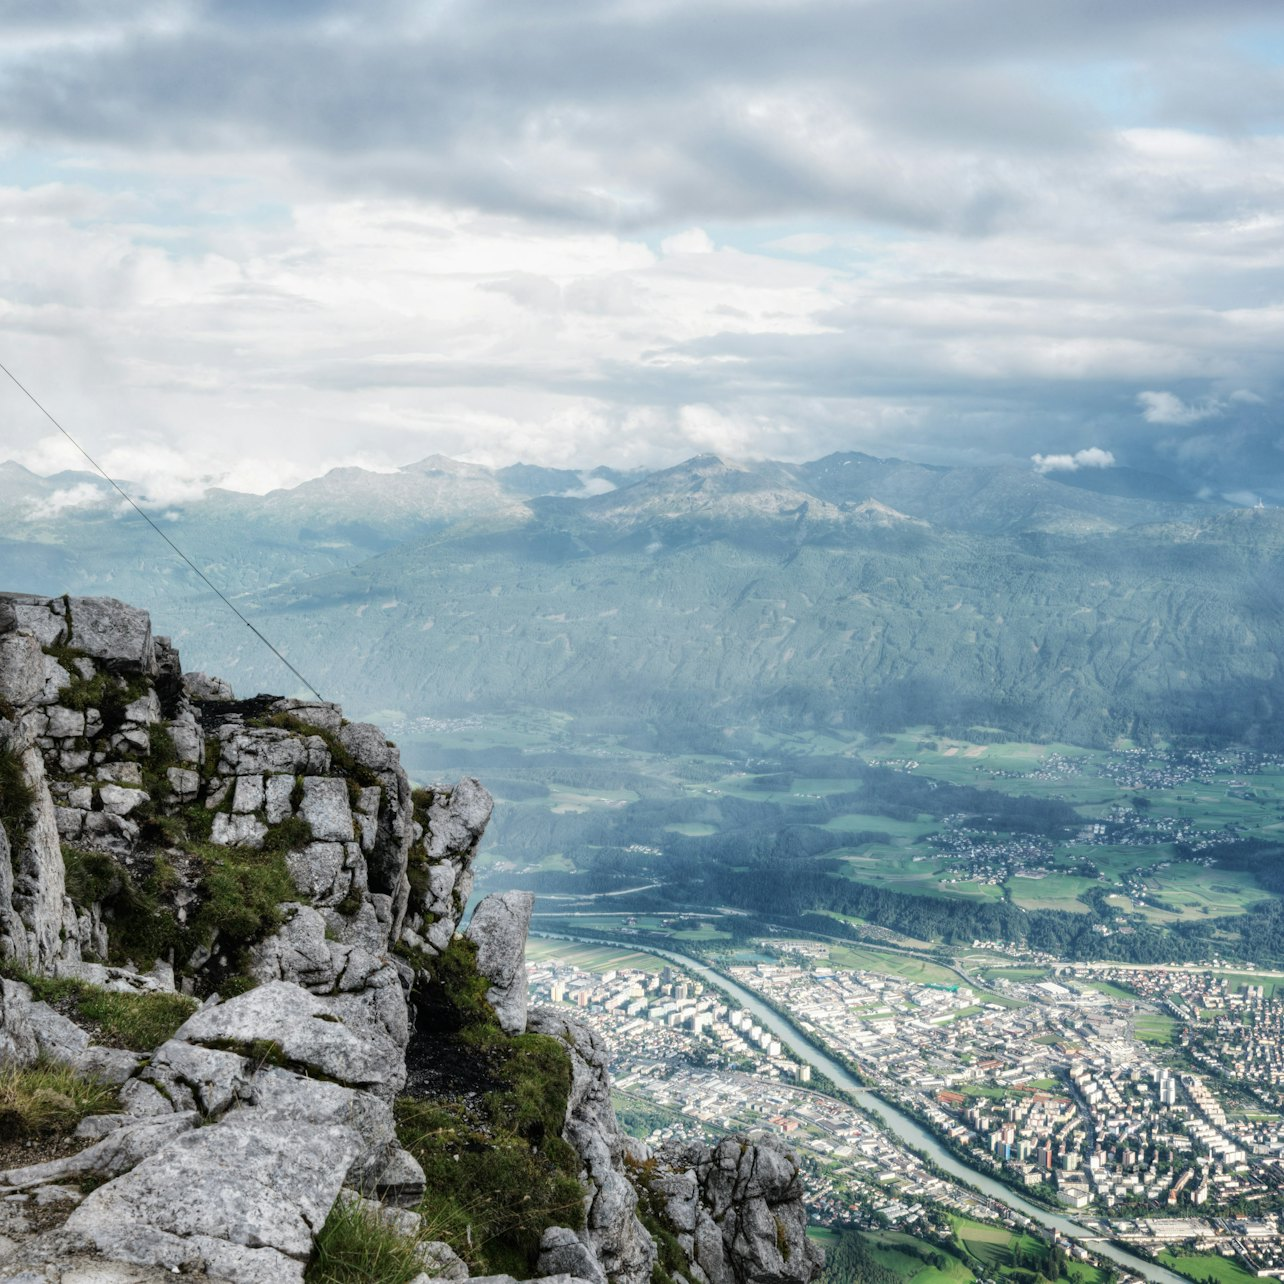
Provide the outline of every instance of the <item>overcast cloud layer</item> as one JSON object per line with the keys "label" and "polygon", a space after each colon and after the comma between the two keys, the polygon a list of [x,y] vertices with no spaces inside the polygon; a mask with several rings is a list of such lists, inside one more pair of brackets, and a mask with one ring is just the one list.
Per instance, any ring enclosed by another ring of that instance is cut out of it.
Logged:
{"label": "overcast cloud layer", "polygon": [[[116,473],[142,480],[159,501],[195,493],[208,478],[249,490],[291,482],[347,461],[387,467],[435,452],[492,463],[660,465],[697,452],[799,459],[847,448],[938,461],[1010,460],[1045,471],[1141,466],[1246,499],[1284,500],[1280,359],[1284,343],[1284,23],[1277,0],[1039,0],[683,0],[311,3],[30,0],[0,10],[0,356]],[[0,389],[0,454],[46,472],[78,461],[14,389]]]}

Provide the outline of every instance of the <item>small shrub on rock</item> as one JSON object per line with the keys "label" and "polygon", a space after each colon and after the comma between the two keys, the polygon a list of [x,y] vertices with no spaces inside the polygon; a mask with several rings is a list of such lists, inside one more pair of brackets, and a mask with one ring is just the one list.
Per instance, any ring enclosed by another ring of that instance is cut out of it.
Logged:
{"label": "small shrub on rock", "polygon": [[419,1240],[404,1236],[386,1221],[354,1200],[340,1199],[334,1205],[315,1241],[314,1255],[305,1275],[306,1284],[370,1284],[373,1280],[383,1284],[407,1284],[424,1273],[425,1265],[415,1251]]}
{"label": "small shrub on rock", "polygon": [[101,1082],[77,1074],[65,1065],[42,1061],[33,1066],[21,1067],[11,1064],[0,1067],[0,1141],[12,1141],[71,1132],[84,1117],[93,1114],[118,1112],[120,1106],[115,1090]]}

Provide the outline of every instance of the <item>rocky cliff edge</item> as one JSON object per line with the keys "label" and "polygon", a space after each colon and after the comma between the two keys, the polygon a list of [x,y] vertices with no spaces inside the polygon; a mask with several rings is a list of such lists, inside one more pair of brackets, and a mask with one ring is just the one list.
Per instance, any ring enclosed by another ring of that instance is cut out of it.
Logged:
{"label": "rocky cliff edge", "polygon": [[[821,1260],[808,1241],[796,1158],[771,1141],[741,1139],[654,1155],[622,1133],[611,1105],[607,1049],[589,1028],[551,1008],[527,1012],[524,952],[532,898],[523,892],[485,897],[460,932],[491,799],[476,780],[413,791],[394,747],[374,725],[347,722],[336,705],[259,696],[239,701],[223,680],[183,672],[178,654],[143,612],[111,599],[0,594],[0,1069],[6,1081],[0,1138],[0,1280],[126,1284],[188,1276],[245,1284],[332,1280],[547,1279],[563,1284],[810,1284]],[[52,1094],[66,1106],[23,1113]]]}

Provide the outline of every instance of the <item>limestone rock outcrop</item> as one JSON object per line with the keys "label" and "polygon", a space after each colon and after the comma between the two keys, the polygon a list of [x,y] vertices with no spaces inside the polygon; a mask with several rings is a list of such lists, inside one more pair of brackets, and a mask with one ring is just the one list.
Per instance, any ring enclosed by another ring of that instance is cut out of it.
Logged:
{"label": "limestone rock outcrop", "polygon": [[[437,954],[454,935],[471,887],[470,864],[490,813],[491,799],[473,779],[425,793],[418,806],[396,750],[374,725],[348,723],[336,705],[268,697],[236,702],[226,682],[203,675],[183,675],[177,653],[165,638],[154,638],[147,614],[109,599],[45,599],[8,593],[0,600],[0,767],[21,791],[19,813],[0,825],[0,930],[0,955],[36,973],[113,961],[149,967],[156,953],[182,989],[197,995],[220,989],[229,973],[292,982],[333,998],[346,1017],[403,1048],[409,1035],[408,968],[393,956],[397,945]],[[153,897],[178,925],[167,939],[153,942],[121,919],[138,897],[122,895],[122,882]],[[230,853],[221,869],[215,851]]]}
{"label": "limestone rock outcrop", "polygon": [[797,1157],[776,1139],[732,1136],[710,1148],[699,1144],[673,1147],[660,1152],[644,1179],[647,1193],[689,1257],[691,1279],[697,1284],[809,1284],[823,1266],[823,1252],[809,1240]]}
{"label": "limestone rock outcrop", "polygon": [[[641,1284],[649,1279],[656,1256],[655,1244],[637,1216],[638,1195],[627,1175],[626,1156],[640,1162],[646,1158],[644,1149],[621,1130],[610,1098],[609,1049],[592,1028],[551,1007],[536,1007],[529,1012],[527,1030],[559,1039],[571,1053],[572,1083],[563,1138],[575,1149],[583,1164],[582,1179],[587,1189],[585,1228],[580,1237],[603,1275],[618,1284]],[[561,1252],[549,1264],[568,1260]]]}
{"label": "limestone rock outcrop", "polygon": [[533,893],[516,891],[505,893],[493,893],[481,901],[475,910],[465,935],[477,946],[477,969],[491,984],[486,997],[498,1017],[501,1026],[509,1035],[524,1032],[527,1023],[528,987],[525,966],[525,948],[534,902]]}
{"label": "limestone rock outcrop", "polygon": [[[528,1011],[524,952],[534,898],[523,891],[486,896],[459,937],[473,885],[472,866],[493,802],[475,779],[413,791],[395,748],[374,725],[347,722],[336,705],[263,696],[238,701],[222,679],[182,672],[179,655],[142,612],[113,600],[0,595],[0,963],[0,1065],[61,1063],[119,1089],[119,1112],[81,1119],[73,1153],[0,1171],[0,1282],[147,1284],[182,1273],[220,1284],[300,1284],[319,1232],[334,1209],[356,1208],[408,1238],[425,1269],[414,1284],[469,1278],[468,1265],[445,1243],[428,1239],[417,1206],[428,1190],[424,1167],[399,1141],[394,1104],[407,1083],[407,1052],[423,993],[466,966],[469,996],[484,978],[488,1038],[536,1033],[558,1041],[570,1066],[562,1135],[565,1181],[578,1158],[584,1217],[543,1228],[532,1270],[551,1284],[649,1284],[658,1250],[638,1210],[666,1222],[691,1261],[678,1284],[811,1284],[818,1258],[808,1243],[796,1161],[770,1143],[736,1140],[653,1156],[621,1131],[611,1104],[608,1049],[588,1027],[551,1007]],[[42,976],[137,996],[179,991],[205,1001],[170,1036],[143,1053],[106,1045],[32,990]]]}

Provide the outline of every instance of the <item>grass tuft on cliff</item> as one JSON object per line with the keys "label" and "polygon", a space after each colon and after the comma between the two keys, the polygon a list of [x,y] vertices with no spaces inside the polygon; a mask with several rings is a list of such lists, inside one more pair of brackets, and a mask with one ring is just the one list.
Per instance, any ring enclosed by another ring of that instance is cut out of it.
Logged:
{"label": "grass tuft on cliff", "polygon": [[164,992],[119,993],[75,979],[42,977],[27,973],[10,964],[4,964],[3,974],[28,984],[37,1000],[43,1000],[90,1032],[96,1043],[147,1053],[167,1040],[199,1007],[198,1001],[183,995]]}
{"label": "grass tuft on cliff", "polygon": [[425,1232],[413,1238],[403,1235],[375,1213],[354,1200],[341,1199],[335,1203],[315,1241],[314,1254],[305,1274],[306,1284],[406,1284],[425,1272],[426,1266],[416,1253],[417,1244],[439,1237]]}
{"label": "grass tuft on cliff", "polygon": [[0,749],[0,824],[3,824],[10,847],[11,859],[16,859],[18,851],[24,843],[31,826],[31,810],[35,802],[35,793],[26,779],[19,756],[6,746]]}
{"label": "grass tuft on cliff", "polygon": [[120,1106],[115,1089],[96,1080],[77,1074],[66,1065],[42,1061],[26,1068],[10,1064],[0,1068],[0,1141],[15,1141],[71,1132],[84,1117],[94,1114],[119,1112]]}
{"label": "grass tuft on cliff", "polygon": [[173,951],[180,964],[198,947],[216,939],[219,953],[227,956],[230,975],[241,971],[246,949],[282,923],[281,903],[299,899],[285,861],[285,854],[312,836],[305,822],[287,822],[270,831],[261,850],[223,846],[192,837],[181,839],[180,849],[195,880],[196,901],[181,924],[168,896],[177,884],[177,874],[169,856],[157,852],[131,873],[107,854],[65,846],[63,850],[69,896],[79,908],[100,903],[108,925],[111,963],[131,961],[142,969]]}

